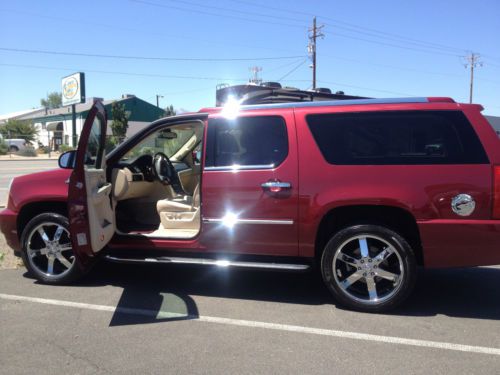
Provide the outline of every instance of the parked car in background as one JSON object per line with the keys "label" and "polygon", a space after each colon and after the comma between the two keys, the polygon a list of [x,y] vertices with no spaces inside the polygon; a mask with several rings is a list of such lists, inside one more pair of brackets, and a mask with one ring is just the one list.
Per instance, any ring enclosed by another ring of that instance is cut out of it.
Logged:
{"label": "parked car in background", "polygon": [[230,103],[223,108],[206,108],[197,113],[158,119],[105,156],[106,114],[101,103],[96,103],[89,113],[81,134],[78,150],[65,153],[59,159],[61,169],[14,178],[5,210],[0,213],[0,226],[10,246],[22,257],[30,273],[44,283],[61,284],[76,280],[98,259],[128,263],[174,263],[297,271],[317,269],[336,300],[349,308],[371,312],[387,311],[403,302],[410,294],[416,281],[417,267],[457,267],[500,264],[500,141],[476,104],[458,104],[449,98],[407,98],[319,101],[240,106]]}
{"label": "parked car in background", "polygon": [[29,146],[29,143],[24,139],[4,139],[4,141],[7,145],[10,152],[17,152],[21,151],[25,149]]}

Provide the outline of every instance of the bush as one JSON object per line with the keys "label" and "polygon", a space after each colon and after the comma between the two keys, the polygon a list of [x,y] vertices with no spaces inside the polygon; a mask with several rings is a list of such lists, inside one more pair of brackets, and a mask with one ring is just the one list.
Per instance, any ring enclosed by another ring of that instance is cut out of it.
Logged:
{"label": "bush", "polygon": [[64,144],[59,146],[59,152],[62,153],[72,150],[74,150],[74,147],[68,145],[64,145]]}
{"label": "bush", "polygon": [[6,155],[8,152],[8,146],[4,141],[0,141],[0,155]]}
{"label": "bush", "polygon": [[27,147],[23,149],[18,152],[18,155],[28,157],[34,157],[38,156],[38,155],[35,149],[31,146],[27,146]]}
{"label": "bush", "polygon": [[47,146],[41,146],[35,151],[39,154],[47,154],[49,151],[49,147]]}

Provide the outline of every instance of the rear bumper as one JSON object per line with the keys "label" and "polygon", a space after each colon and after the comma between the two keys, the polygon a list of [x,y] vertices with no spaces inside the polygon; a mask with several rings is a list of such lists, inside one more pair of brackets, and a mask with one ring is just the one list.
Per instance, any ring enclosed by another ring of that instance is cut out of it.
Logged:
{"label": "rear bumper", "polygon": [[496,265],[500,264],[500,220],[431,220],[418,223],[424,256],[424,263],[426,267],[458,267],[492,265]]}
{"label": "rear bumper", "polygon": [[1,211],[0,212],[0,230],[4,235],[6,239],[7,244],[13,249],[16,255],[19,255],[21,249],[17,229],[17,213],[7,208]]}

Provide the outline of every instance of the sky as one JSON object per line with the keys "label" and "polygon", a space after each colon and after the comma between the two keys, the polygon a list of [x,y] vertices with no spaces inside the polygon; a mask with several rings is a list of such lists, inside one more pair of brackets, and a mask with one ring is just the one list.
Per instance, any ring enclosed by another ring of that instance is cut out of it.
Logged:
{"label": "sky", "polygon": [[251,74],[249,68],[255,66],[262,68],[260,75],[264,81],[279,81],[282,85],[307,89],[311,87],[312,73],[307,53],[308,33],[314,15],[324,37],[317,42],[317,86],[343,91],[347,94],[375,97],[448,96],[460,102],[468,102],[470,73],[463,58],[473,52],[480,55],[475,74],[473,101],[485,107],[484,114],[500,116],[500,0],[477,0],[473,2],[462,0],[402,0],[358,1],[226,0],[214,1],[192,0],[98,0],[75,1],[67,0],[18,0],[0,3],[0,114],[38,107],[47,93],[61,90],[61,78],[75,72],[85,72],[87,97],[120,98],[122,94],[133,94],[156,105],[156,94],[162,107],[172,104],[176,109],[192,111],[214,105],[217,84],[241,84],[247,82]]}

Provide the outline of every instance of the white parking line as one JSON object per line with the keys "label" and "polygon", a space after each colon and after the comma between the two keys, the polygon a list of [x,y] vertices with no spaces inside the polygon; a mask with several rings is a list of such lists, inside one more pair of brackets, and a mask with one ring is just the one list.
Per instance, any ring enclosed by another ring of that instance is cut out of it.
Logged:
{"label": "white parking line", "polygon": [[[229,325],[256,328],[284,331],[325,336],[383,343],[401,345],[456,351],[495,355],[500,356],[500,349],[498,348],[457,344],[453,343],[413,339],[390,336],[385,336],[354,332],[281,324],[208,316],[187,316],[195,321]],[[117,307],[59,300],[4,294],[0,293],[0,299],[44,304],[90,310],[99,311],[111,312],[160,318],[186,317],[186,315],[181,314],[143,309]]]}

